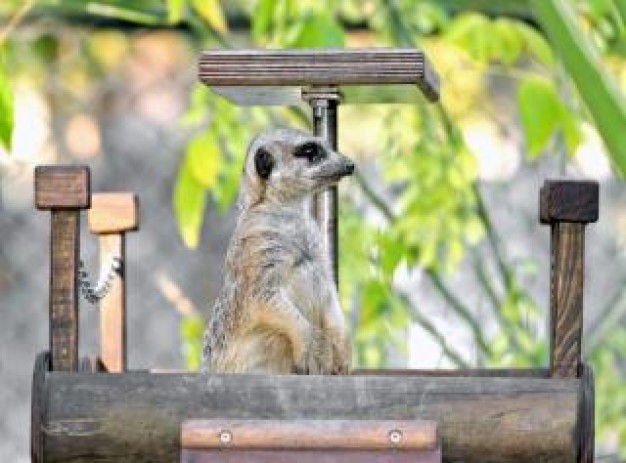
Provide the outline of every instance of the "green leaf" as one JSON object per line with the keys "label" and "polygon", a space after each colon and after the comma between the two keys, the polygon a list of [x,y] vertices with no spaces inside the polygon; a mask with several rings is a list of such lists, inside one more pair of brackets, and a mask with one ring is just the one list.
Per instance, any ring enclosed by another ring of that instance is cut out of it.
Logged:
{"label": "green leaf", "polygon": [[189,162],[184,161],[180,169],[176,181],[174,193],[174,209],[180,235],[185,245],[190,248],[195,249],[198,245],[204,216],[206,201],[206,190],[200,182],[199,183],[191,170]]}
{"label": "green leaf", "polygon": [[252,34],[254,38],[258,40],[270,31],[271,27],[275,4],[275,0],[259,0],[257,3],[252,16]]}
{"label": "green leaf", "polygon": [[341,48],[345,46],[345,37],[344,30],[334,17],[327,13],[320,13],[318,14],[310,14],[306,16],[302,22],[298,24],[293,37],[289,42],[289,46],[296,48],[319,48],[328,47]]}
{"label": "green leaf", "polygon": [[213,30],[223,34],[228,32],[227,21],[219,0],[192,0],[193,7]]}
{"label": "green leaf", "polygon": [[215,135],[211,131],[203,133],[192,140],[189,144],[187,148],[186,162],[191,173],[197,182],[205,188],[211,188],[215,186],[217,182],[221,163],[220,148]]}
{"label": "green leaf", "polygon": [[581,140],[580,128],[577,120],[571,113],[558,93],[553,83],[538,77],[528,77],[521,82],[518,93],[518,101],[521,119],[526,139],[528,151],[531,157],[537,157],[546,147],[553,134],[558,130],[562,131],[570,154],[574,152]]}
{"label": "green leaf", "polygon": [[522,38],[526,52],[535,58],[543,65],[549,68],[554,68],[554,55],[550,46],[543,36],[534,28],[522,22],[513,22],[514,26],[517,32]]}
{"label": "green leaf", "polygon": [[530,4],[542,27],[562,60],[563,64],[575,83],[580,94],[594,120],[595,124],[609,151],[615,168],[622,176],[626,176],[626,100],[609,73],[605,71],[604,67],[584,32],[579,28],[570,4],[561,0],[530,0]]}
{"label": "green leaf", "polygon": [[505,65],[511,65],[518,60],[523,48],[522,40],[515,27],[516,22],[505,18],[499,18],[493,24],[493,28],[499,42],[498,53],[498,57]]}
{"label": "green leaf", "polygon": [[561,111],[561,103],[558,95],[553,85],[545,80],[533,77],[525,79],[520,85],[518,92],[518,98],[521,120],[524,130],[528,151],[532,158],[538,156],[546,146],[552,135],[558,127]]}
{"label": "green leaf", "polygon": [[184,16],[186,0],[167,0],[167,22],[170,24],[177,24],[181,22]]}
{"label": "green leaf", "polygon": [[0,69],[0,143],[4,146],[7,151],[10,151],[12,143],[12,135],[14,123],[14,101],[11,87],[5,67],[3,65]]}

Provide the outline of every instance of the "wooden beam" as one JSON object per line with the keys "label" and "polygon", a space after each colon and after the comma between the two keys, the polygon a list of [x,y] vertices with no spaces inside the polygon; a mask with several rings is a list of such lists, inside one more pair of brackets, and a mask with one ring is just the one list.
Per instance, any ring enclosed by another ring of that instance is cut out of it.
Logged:
{"label": "wooden beam", "polygon": [[540,192],[540,222],[551,225],[551,271],[550,320],[550,368],[552,377],[577,377],[580,373],[582,342],[584,263],[584,237],[585,225],[598,219],[599,188],[597,182],[579,181],[546,181]]}
{"label": "wooden beam", "polygon": [[139,205],[137,197],[131,193],[95,193],[92,198],[92,207],[88,214],[89,230],[99,236],[100,259],[101,265],[108,266],[116,259],[121,263],[121,270],[112,276],[107,294],[100,302],[100,339],[101,353],[100,357],[104,371],[118,373],[125,371],[127,367],[127,344],[125,268],[126,255],[125,250],[125,232],[138,230]]}
{"label": "wooden beam", "polygon": [[394,376],[274,376],[250,375],[156,374],[132,372],[119,375],[50,372],[46,377],[42,424],[43,447],[47,462],[170,462],[179,459],[181,423],[189,419],[354,420],[427,420],[437,422],[442,445],[443,462],[541,462],[562,463],[574,461],[581,446],[579,442],[582,419],[594,419],[580,413],[589,397],[582,393],[583,380],[579,378],[469,378]]}
{"label": "wooden beam", "polygon": [[80,222],[79,213],[90,206],[90,193],[89,170],[83,166],[40,166],[35,169],[35,202],[38,209],[51,211],[50,272],[50,337],[51,369],[61,371],[77,371],[79,362],[78,353],[79,322],[78,317],[78,283],[77,279],[80,253]]}

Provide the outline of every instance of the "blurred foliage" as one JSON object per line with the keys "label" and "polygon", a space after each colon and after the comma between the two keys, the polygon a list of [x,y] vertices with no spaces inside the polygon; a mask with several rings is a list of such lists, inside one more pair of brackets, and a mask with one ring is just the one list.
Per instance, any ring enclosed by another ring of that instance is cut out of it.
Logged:
{"label": "blurred foliage", "polygon": [[[626,6],[620,0],[514,0],[507,2],[451,0],[440,1],[388,0],[268,0],[221,2],[214,0],[153,0],[121,1],[41,0],[30,13],[35,19],[41,16],[103,18],[150,27],[185,27],[194,48],[242,46],[286,48],[377,45],[425,48],[444,80],[441,105],[377,108],[381,124],[361,131],[383,156],[367,157],[350,193],[341,196],[340,249],[341,298],[354,340],[354,366],[381,367],[406,356],[408,325],[419,324],[440,346],[447,363],[457,366],[534,366],[547,364],[547,340],[537,338],[545,318],[533,296],[525,289],[536,270],[532,259],[510,259],[482,198],[477,179],[476,155],[464,140],[462,123],[467,114],[498,122],[498,103],[490,100],[487,93],[494,74],[512,79],[516,102],[529,161],[551,153],[572,155],[583,141],[582,124],[593,120],[611,154],[616,172],[626,173],[624,97],[616,90],[611,64],[618,63],[624,70]],[[237,196],[239,178],[247,141],[263,126],[285,124],[307,127],[310,122],[302,109],[237,108],[198,84],[194,89],[182,124],[191,133],[173,189],[173,205],[181,236],[187,247],[198,248],[207,204],[215,204],[223,213],[231,208]],[[113,70],[128,46],[120,31],[97,32],[77,47],[82,59],[58,65],[59,54],[68,49],[66,38],[49,27],[23,41],[7,39],[4,65],[26,68],[31,74],[46,75],[51,64],[61,76],[55,84],[65,86],[68,92],[79,92],[88,80]],[[626,347],[617,322],[608,328],[588,334],[594,341],[587,354],[596,371],[598,437],[617,435],[626,457],[626,387],[621,379]],[[415,300],[402,282],[407,276],[420,274],[473,340],[476,349],[472,356],[447,343],[445,334],[429,319],[428,309]],[[203,319],[194,313],[183,317],[180,329],[186,363],[192,369],[199,368]],[[463,262],[472,270],[488,310],[479,318],[451,282]],[[9,146],[13,112],[7,72],[0,73],[0,142]],[[228,25],[230,15],[239,15],[251,24],[245,38],[236,35]],[[22,2],[8,1],[0,5],[1,16],[14,17]],[[516,13],[534,12],[542,31],[526,16],[516,20]],[[359,25],[368,35],[346,33],[346,27]]]}

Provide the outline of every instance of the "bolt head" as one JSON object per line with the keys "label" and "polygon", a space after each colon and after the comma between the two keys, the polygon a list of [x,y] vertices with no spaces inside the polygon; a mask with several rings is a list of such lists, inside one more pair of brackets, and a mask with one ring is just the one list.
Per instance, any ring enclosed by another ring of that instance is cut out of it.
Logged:
{"label": "bolt head", "polygon": [[230,444],[232,441],[232,435],[231,431],[227,430],[221,430],[219,434],[219,439],[221,444]]}
{"label": "bolt head", "polygon": [[388,435],[389,441],[392,444],[397,445],[401,443],[402,439],[402,432],[399,430],[391,430]]}

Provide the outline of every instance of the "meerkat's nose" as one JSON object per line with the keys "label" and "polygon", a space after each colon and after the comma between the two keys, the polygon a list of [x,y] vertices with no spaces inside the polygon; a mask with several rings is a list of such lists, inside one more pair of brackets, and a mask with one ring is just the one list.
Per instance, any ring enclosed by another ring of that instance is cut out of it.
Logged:
{"label": "meerkat's nose", "polygon": [[348,160],[345,165],[345,169],[346,175],[352,175],[355,169],[355,165],[353,161],[349,160]]}

